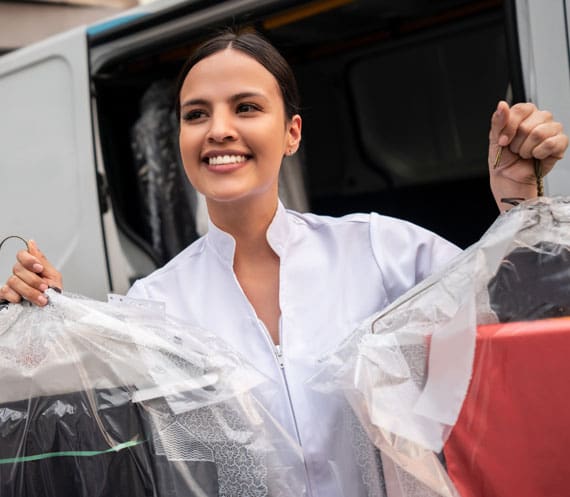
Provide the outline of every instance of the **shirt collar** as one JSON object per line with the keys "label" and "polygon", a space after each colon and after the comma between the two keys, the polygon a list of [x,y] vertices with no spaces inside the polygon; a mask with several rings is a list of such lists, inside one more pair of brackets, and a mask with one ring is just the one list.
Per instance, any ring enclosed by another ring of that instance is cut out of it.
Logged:
{"label": "shirt collar", "polygon": [[290,237],[291,226],[290,225],[290,219],[285,208],[279,200],[276,213],[268,228],[266,237],[271,248],[281,257],[284,252]]}
{"label": "shirt collar", "polygon": [[[290,227],[286,209],[279,200],[275,215],[268,228],[266,236],[269,244],[274,251],[281,257],[285,249],[290,233]],[[208,222],[208,232],[206,236],[208,245],[214,250],[223,261],[233,266],[233,262],[235,251],[235,239],[229,234],[219,228],[209,219]]]}

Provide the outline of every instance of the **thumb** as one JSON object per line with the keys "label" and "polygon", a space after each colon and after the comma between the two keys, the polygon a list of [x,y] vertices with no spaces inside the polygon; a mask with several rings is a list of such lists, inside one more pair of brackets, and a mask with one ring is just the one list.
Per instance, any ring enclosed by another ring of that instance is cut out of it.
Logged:
{"label": "thumb", "polygon": [[43,271],[39,275],[45,279],[46,279],[49,285],[61,288],[62,284],[62,280],[61,275],[50,262],[39,248],[34,240],[28,240],[28,251],[31,255],[35,257],[43,267]]}
{"label": "thumb", "polygon": [[43,259],[45,258],[43,254],[41,252],[36,243],[32,240],[28,240],[28,252],[39,259]]}
{"label": "thumb", "polygon": [[508,103],[504,101],[500,101],[498,104],[496,109],[491,118],[491,126],[489,134],[489,153],[488,158],[490,167],[496,166],[496,162],[500,157],[499,155],[501,147],[506,145],[508,143],[508,139],[502,135],[503,130],[508,122],[510,109]]}
{"label": "thumb", "polygon": [[28,248],[28,252],[35,257],[43,264],[47,260],[44,255],[39,249],[35,241],[33,240],[28,240],[27,246]]}
{"label": "thumb", "polygon": [[501,100],[498,104],[496,109],[492,116],[491,121],[491,128],[489,136],[490,144],[495,145],[505,146],[508,143],[503,143],[503,140],[501,140],[501,134],[505,127],[508,121],[509,117],[510,108],[507,102]]}

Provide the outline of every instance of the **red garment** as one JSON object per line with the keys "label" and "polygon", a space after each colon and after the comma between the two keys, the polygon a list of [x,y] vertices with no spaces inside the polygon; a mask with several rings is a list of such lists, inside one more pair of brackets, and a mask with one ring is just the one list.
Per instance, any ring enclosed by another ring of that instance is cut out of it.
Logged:
{"label": "red garment", "polygon": [[458,420],[444,449],[449,474],[462,497],[568,497],[570,493],[570,376],[570,318],[560,318],[547,320],[480,326],[477,331],[477,343],[472,381]]}

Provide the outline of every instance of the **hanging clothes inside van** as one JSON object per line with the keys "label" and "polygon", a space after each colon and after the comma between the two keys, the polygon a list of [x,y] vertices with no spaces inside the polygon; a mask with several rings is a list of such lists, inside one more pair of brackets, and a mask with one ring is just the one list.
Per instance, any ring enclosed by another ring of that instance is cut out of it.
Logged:
{"label": "hanging clothes inside van", "polygon": [[140,306],[114,305],[49,292],[50,302],[44,309],[25,304],[7,305],[0,310],[0,451],[0,496],[7,497],[111,497],[124,494],[135,497],[239,496],[256,497],[275,495],[296,497],[305,495],[305,475],[301,452],[261,405],[253,391],[273,388],[270,382],[216,338]]}
{"label": "hanging clothes inside van", "polygon": [[150,244],[162,263],[168,261],[198,237],[196,216],[198,212],[198,195],[187,179],[179,157],[178,146],[178,126],[173,108],[174,100],[174,91],[171,83],[165,80],[161,80],[152,84],[143,95],[140,104],[140,116],[131,129],[131,146],[133,153],[144,220],[150,235]]}

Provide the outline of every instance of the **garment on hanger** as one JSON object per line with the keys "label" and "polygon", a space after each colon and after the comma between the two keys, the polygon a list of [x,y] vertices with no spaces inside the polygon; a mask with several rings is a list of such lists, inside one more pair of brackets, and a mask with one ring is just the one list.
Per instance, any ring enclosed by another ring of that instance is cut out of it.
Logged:
{"label": "garment on hanger", "polygon": [[[525,481],[516,488],[533,489],[528,495],[545,495],[540,489],[561,489],[551,475],[564,472],[566,463],[559,458],[552,462],[558,466],[542,473],[530,471],[533,447],[516,455],[522,460],[517,468],[498,463],[483,447],[500,445],[501,441],[524,440],[531,433],[534,440],[542,439],[541,454],[560,454],[565,451],[558,445],[565,437],[548,436],[548,426],[559,426],[560,400],[559,395],[545,396],[540,393],[558,383],[562,371],[540,375],[542,385],[530,382],[535,390],[523,395],[508,393],[509,385],[522,385],[523,372],[549,357],[532,353],[533,346],[548,349],[546,335],[539,335],[543,325],[538,321],[532,326],[517,325],[515,333],[492,333],[484,342],[477,330],[497,322],[567,315],[570,284],[569,258],[570,236],[570,198],[541,198],[525,202],[498,218],[479,241],[459,255],[444,269],[428,278],[383,310],[371,316],[334,352],[323,358],[321,371],[311,379],[311,386],[318,391],[341,391],[381,454],[385,473],[390,465],[397,473],[404,473],[420,483],[420,489],[411,493],[400,486],[394,495],[423,496],[421,485],[438,495],[480,495],[483,488],[486,496],[505,497],[511,494],[504,492],[506,480]],[[518,434],[491,430],[504,415],[513,420],[509,427]],[[568,326],[556,325],[554,330],[562,343],[570,343]],[[449,474],[436,456],[444,449]],[[536,413],[543,410],[552,418],[546,424]],[[500,398],[501,402],[487,402],[488,398]],[[552,352],[552,360],[558,364],[557,355]],[[492,377],[500,378],[495,381],[482,381]],[[477,342],[477,360],[473,370]]]}
{"label": "garment on hanger", "polygon": [[484,325],[477,328],[477,345],[472,380],[459,417],[444,448],[448,472],[463,497],[512,497],[533,497],[537,496],[564,497],[568,496],[568,449],[570,445],[568,385],[570,344],[570,318],[556,318]]}
{"label": "garment on hanger", "polygon": [[271,391],[273,384],[220,341],[205,332],[173,320],[140,302],[117,305],[49,292],[50,303],[44,308],[23,304],[11,304],[0,310],[0,451],[0,496],[7,497],[110,497],[125,495],[137,497],[278,496],[299,497],[306,493],[303,461],[300,451],[258,400],[257,391]]}
{"label": "garment on hanger", "polygon": [[459,417],[444,450],[450,474],[464,497],[474,497],[483,494],[490,497],[532,497],[536,495],[563,497],[568,494],[567,448],[570,443],[570,433],[567,428],[570,409],[567,392],[568,358],[570,349],[570,284],[570,198],[541,198],[520,205],[501,218],[492,230],[516,228],[509,240],[493,255],[500,261],[496,271],[485,275],[479,297],[481,303],[477,331],[477,347],[471,384]]}
{"label": "garment on hanger", "polygon": [[565,241],[539,241],[531,245],[518,246],[508,253],[502,261],[496,274],[489,282],[490,306],[497,316],[500,322],[522,321],[557,317],[570,316],[570,242],[570,238]]}

